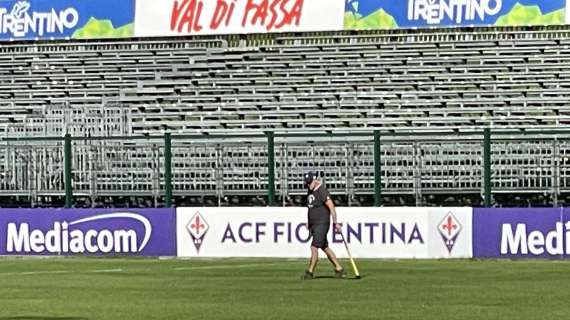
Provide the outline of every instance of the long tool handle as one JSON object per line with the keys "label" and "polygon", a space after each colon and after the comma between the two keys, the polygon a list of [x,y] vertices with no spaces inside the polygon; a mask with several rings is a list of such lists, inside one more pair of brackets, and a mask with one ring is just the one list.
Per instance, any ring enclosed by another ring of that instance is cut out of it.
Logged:
{"label": "long tool handle", "polygon": [[356,278],[360,278],[360,274],[355,262],[352,256],[346,241],[343,234],[341,232],[340,234],[348,254],[354,273],[356,277]]}

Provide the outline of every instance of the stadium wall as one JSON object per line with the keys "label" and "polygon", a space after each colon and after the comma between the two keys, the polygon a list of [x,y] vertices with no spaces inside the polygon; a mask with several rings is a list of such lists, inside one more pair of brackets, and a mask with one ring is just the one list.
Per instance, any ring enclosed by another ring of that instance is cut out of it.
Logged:
{"label": "stadium wall", "polygon": [[[254,207],[221,208],[211,207],[172,209],[4,209],[0,211],[0,255],[35,256],[80,255],[93,255],[207,257],[268,257],[301,258],[306,257],[310,239],[306,225],[306,208]],[[467,208],[373,207],[363,208],[339,207],[338,212],[343,234],[350,246],[354,256],[360,258],[411,258],[415,259],[466,258],[521,258],[564,259],[570,256],[570,208]],[[340,235],[329,233],[329,244],[341,258],[346,256]]]}
{"label": "stadium wall", "polygon": [[1,0],[0,5],[0,40],[88,39],[229,34],[241,34],[279,32],[293,32],[442,27],[555,25],[568,24],[569,18],[567,0],[468,0],[463,1],[445,0],[438,1],[424,0],[253,0],[218,0],[214,1],[198,0],[49,0]]}

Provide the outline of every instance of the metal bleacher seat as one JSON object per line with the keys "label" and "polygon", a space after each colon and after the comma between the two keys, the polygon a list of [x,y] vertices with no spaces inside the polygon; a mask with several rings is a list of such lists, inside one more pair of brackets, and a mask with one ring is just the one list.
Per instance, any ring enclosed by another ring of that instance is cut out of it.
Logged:
{"label": "metal bleacher seat", "polygon": [[[391,132],[481,130],[485,127],[535,130],[555,128],[570,123],[568,100],[570,93],[570,34],[565,26],[558,29],[492,28],[475,28],[469,31],[448,29],[283,34],[235,39],[229,36],[170,39],[1,44],[0,52],[0,131],[4,135],[31,136],[61,135],[68,132],[78,136],[151,135],[165,132],[227,134],[273,131],[282,132],[320,132],[382,129]],[[460,189],[466,192],[478,192],[481,188],[481,143],[471,141],[424,141],[420,143],[392,139],[383,145],[382,164],[383,186],[388,194],[404,193],[416,195]],[[267,186],[266,150],[264,144],[230,145],[218,142],[211,145],[182,144],[173,146],[175,194],[262,194]],[[122,194],[130,192],[156,196],[163,182],[159,164],[162,156],[159,143],[147,142],[134,146],[115,141],[91,143],[77,140],[77,189],[79,193]],[[316,144],[280,144],[276,147],[278,191],[285,195],[303,193],[297,177],[305,169],[324,170],[332,191],[344,194],[371,193],[373,188],[372,147],[368,141],[328,142],[326,150]],[[551,162],[531,158],[570,154],[567,142],[525,144],[503,141],[494,146],[493,153],[507,152],[506,160],[495,160],[498,167],[493,183],[497,190],[506,192],[523,186],[533,191],[570,188],[570,169],[561,170],[556,177],[561,183],[545,183],[542,177],[552,174]],[[21,188],[8,185],[26,164],[6,168],[13,178],[0,180],[11,191]],[[47,192],[50,187],[20,186],[25,192]],[[61,187],[59,177],[48,177],[54,192]],[[18,146],[0,145],[9,154],[19,152]],[[55,157],[46,163],[56,167]]]}

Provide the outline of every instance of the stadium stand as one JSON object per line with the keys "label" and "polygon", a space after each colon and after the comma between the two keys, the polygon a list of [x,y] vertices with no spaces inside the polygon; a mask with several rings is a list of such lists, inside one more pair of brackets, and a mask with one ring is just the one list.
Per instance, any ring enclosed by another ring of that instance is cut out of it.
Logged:
{"label": "stadium stand", "polygon": [[[267,190],[267,148],[265,139],[230,138],[234,135],[275,133],[307,135],[305,139],[278,139],[276,147],[277,192],[285,205],[297,202],[304,191],[298,177],[305,169],[324,171],[329,189],[353,205],[368,201],[374,189],[372,137],[310,138],[314,134],[382,131],[382,187],[388,203],[401,204],[429,204],[430,197],[466,194],[450,202],[457,204],[478,204],[482,187],[482,129],[517,131],[533,139],[521,140],[512,135],[494,141],[492,148],[493,160],[493,191],[507,195],[521,192],[538,194],[558,203],[570,189],[570,143],[557,135],[544,133],[570,124],[570,68],[570,31],[569,27],[537,27],[409,30],[229,36],[164,39],[4,43],[0,45],[0,134],[8,138],[0,143],[1,195],[35,198],[63,195],[62,141],[40,141],[69,133],[74,137],[98,137],[102,139],[74,140],[74,192],[79,197],[93,198],[142,196],[156,204],[163,192],[163,141],[153,137],[167,133],[205,136],[175,140],[172,148],[174,194],[182,201],[195,201],[184,197],[212,196],[212,204],[233,204],[243,195],[261,201]],[[470,131],[472,136],[441,136]],[[127,137],[148,136],[147,140],[131,140]],[[421,138],[406,138],[417,133],[426,134]],[[17,138],[40,139],[23,142]],[[124,137],[107,141],[105,137]],[[206,138],[213,135],[229,138]]]}

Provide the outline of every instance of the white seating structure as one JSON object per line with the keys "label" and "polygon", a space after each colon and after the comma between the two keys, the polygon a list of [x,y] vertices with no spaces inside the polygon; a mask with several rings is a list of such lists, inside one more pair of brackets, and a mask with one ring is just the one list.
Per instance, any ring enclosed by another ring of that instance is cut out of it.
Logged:
{"label": "white seating structure", "polygon": [[[112,137],[155,136],[170,132],[176,134],[236,135],[268,132],[306,134],[306,141],[278,140],[276,147],[276,179],[278,196],[302,194],[301,173],[308,169],[324,171],[327,183],[335,193],[348,195],[371,194],[374,188],[373,144],[369,138],[311,139],[312,134],[327,132],[360,133],[381,130],[384,136],[381,159],[383,193],[411,195],[482,192],[482,129],[537,131],[533,139],[508,139],[495,141],[492,150],[494,192],[528,192],[558,194],[570,191],[570,142],[562,135],[539,135],[541,131],[562,129],[570,122],[570,26],[545,27],[406,30],[227,36],[185,38],[0,43],[0,136],[11,139],[0,142],[0,195],[61,195],[63,191],[62,141],[41,142],[42,137],[60,137],[69,132],[74,137]],[[176,195],[265,195],[267,188],[267,147],[264,139],[248,141],[236,139],[178,139],[173,142],[173,182]],[[73,142],[74,193],[87,196],[124,195],[161,196],[164,185],[164,149],[162,140],[91,139]],[[433,133],[424,139],[390,137],[393,133]],[[441,138],[440,133],[450,134],[465,130],[474,132],[473,137]],[[40,140],[13,141],[17,138]]]}

